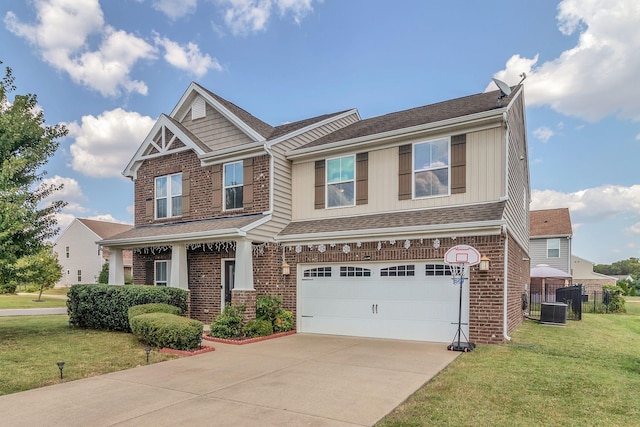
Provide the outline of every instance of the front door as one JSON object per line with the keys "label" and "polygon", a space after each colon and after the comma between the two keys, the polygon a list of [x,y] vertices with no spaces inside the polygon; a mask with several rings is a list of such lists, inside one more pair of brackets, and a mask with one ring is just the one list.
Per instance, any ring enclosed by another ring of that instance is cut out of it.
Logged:
{"label": "front door", "polygon": [[231,303],[231,292],[234,287],[235,275],[235,260],[223,260],[223,295],[222,308]]}

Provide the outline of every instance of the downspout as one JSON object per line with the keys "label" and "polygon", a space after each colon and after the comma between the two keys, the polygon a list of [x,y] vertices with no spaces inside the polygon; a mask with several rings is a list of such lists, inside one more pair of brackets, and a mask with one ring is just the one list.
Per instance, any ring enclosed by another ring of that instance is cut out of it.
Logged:
{"label": "downspout", "polygon": [[268,212],[265,212],[264,215],[269,215],[273,213],[274,207],[274,175],[275,171],[274,164],[274,156],[268,145],[268,144],[265,140],[264,144],[264,148],[267,153],[270,157],[270,169],[269,176],[270,180],[269,185],[269,195],[270,193],[269,202],[269,208]]}
{"label": "downspout", "polygon": [[509,241],[507,233],[507,226],[505,223],[503,226],[503,231],[505,238],[505,252],[504,259],[503,286],[503,336],[507,341],[511,341],[511,338],[508,334],[508,269],[508,243]]}

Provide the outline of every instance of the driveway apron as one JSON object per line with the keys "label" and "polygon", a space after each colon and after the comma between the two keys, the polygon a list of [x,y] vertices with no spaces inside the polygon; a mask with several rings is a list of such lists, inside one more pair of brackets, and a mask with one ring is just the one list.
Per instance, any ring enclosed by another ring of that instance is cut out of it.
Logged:
{"label": "driveway apron", "polygon": [[0,397],[0,425],[15,426],[47,425],[52,426],[293,426],[370,426],[382,418],[457,357],[459,353],[446,351],[446,344],[319,335],[296,334],[280,338],[240,346],[214,343],[216,351]]}

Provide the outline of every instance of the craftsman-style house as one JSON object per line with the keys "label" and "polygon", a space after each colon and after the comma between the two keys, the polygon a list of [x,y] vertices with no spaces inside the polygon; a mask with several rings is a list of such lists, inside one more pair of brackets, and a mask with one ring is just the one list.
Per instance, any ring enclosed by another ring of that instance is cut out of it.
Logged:
{"label": "craftsman-style house", "polygon": [[522,320],[521,296],[529,280],[529,178],[523,88],[518,86],[505,98],[497,90],[363,120],[356,109],[334,113],[273,127],[193,82],[170,114],[161,116],[123,172],[135,182],[135,228],[100,242],[111,249],[111,284],[124,283],[120,274],[121,250],[134,249],[133,283],[180,287],[190,291],[190,316],[209,324],[227,303],[246,303],[248,317],[254,316],[256,295],[273,294],[282,295],[285,309],[295,312],[297,332],[336,334],[446,342],[452,340],[457,329],[460,288],[452,283],[451,273],[443,261],[444,253],[454,245],[469,244],[490,260],[488,272],[470,266],[462,293],[463,331],[472,342],[501,343]]}

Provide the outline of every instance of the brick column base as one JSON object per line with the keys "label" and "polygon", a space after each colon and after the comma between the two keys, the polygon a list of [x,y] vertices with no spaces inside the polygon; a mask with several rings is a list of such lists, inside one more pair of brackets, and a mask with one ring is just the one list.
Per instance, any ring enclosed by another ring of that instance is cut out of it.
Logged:
{"label": "brick column base", "polygon": [[247,322],[256,318],[256,290],[237,290],[233,289],[232,292],[232,303],[235,305],[239,305],[244,304],[246,308],[244,320]]}

